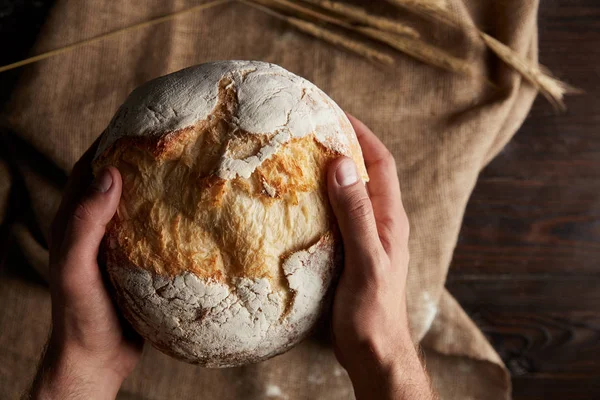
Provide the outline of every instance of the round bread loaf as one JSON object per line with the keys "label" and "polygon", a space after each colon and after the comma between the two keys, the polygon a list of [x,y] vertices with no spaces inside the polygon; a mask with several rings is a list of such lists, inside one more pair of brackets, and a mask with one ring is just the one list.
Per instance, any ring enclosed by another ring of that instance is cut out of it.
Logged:
{"label": "round bread loaf", "polygon": [[117,166],[123,177],[123,191],[118,211],[108,227],[103,251],[119,307],[136,330],[156,347],[177,358],[210,367],[236,366],[265,359],[286,351],[308,334],[322,312],[338,264],[340,247],[326,193],[326,169],[329,162],[343,154],[354,159],[365,182],[368,178],[354,131],[343,111],[315,85],[275,65],[263,62],[225,61],[199,65],[150,81],[132,92],[103,134],[94,162],[94,171],[108,165]]}

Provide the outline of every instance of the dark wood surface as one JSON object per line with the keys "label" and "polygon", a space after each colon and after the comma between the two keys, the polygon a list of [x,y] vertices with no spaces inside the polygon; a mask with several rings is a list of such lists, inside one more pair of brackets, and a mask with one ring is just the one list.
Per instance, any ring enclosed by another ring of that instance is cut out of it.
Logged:
{"label": "dark wood surface", "polygon": [[558,76],[585,90],[586,94],[567,98],[568,112],[559,115],[541,98],[537,100],[525,124],[501,153],[482,173],[468,206],[448,280],[447,287],[487,335],[513,374],[513,395],[516,400],[553,399],[600,399],[600,0],[542,0],[540,8],[540,60]]}
{"label": "dark wood surface", "polygon": [[[600,127],[600,0],[543,0],[540,9],[540,58],[556,75],[585,90],[585,95],[567,98],[568,112],[559,115],[542,99],[537,100],[529,117],[514,139],[483,172],[469,203],[447,286],[489,338],[513,373],[514,399],[600,399]],[[26,56],[52,1],[0,0],[0,32],[4,38],[8,33],[19,39],[2,42],[1,65]],[[0,80],[0,103],[6,100],[19,73],[13,70]]]}

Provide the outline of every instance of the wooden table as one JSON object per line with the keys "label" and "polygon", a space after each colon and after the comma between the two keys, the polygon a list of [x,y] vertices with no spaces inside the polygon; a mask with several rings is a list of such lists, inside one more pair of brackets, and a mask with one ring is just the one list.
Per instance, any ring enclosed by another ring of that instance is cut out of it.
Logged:
{"label": "wooden table", "polygon": [[[567,99],[568,112],[557,115],[545,100],[538,98],[526,123],[510,144],[483,172],[468,207],[447,286],[487,335],[513,373],[514,399],[600,399],[600,229],[600,81],[600,0],[542,0],[540,12],[540,45],[541,61],[560,77],[585,90],[588,94]],[[9,0],[6,7],[15,9],[0,15],[0,34],[20,38],[4,43],[0,61],[2,65],[26,56],[52,3],[21,0]],[[6,100],[19,72],[11,70],[0,79],[0,104]]]}
{"label": "wooden table", "polygon": [[540,9],[540,60],[558,76],[585,90],[586,94],[567,98],[568,112],[557,115],[545,100],[538,98],[525,124],[497,158],[483,171],[468,206],[447,284],[448,288],[487,335],[513,374],[514,399],[600,399],[600,0],[543,0]]}

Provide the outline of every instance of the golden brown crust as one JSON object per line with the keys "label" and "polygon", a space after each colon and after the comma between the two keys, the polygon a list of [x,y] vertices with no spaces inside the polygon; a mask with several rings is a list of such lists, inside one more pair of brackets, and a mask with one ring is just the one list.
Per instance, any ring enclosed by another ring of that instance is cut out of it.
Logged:
{"label": "golden brown crust", "polygon": [[[158,274],[176,275],[189,270],[202,278],[222,281],[238,276],[252,278],[267,277],[278,282],[282,279],[278,263],[280,254],[305,248],[330,229],[325,173],[328,163],[339,155],[318,142],[313,134],[293,139],[282,145],[278,152],[263,162],[248,179],[238,178],[224,180],[214,174],[222,154],[226,151],[232,159],[243,159],[258,153],[273,134],[251,134],[241,131],[230,122],[234,94],[225,81],[220,84],[222,101],[211,118],[194,126],[159,137],[121,138],[95,161],[95,170],[108,164],[117,167],[123,176],[123,194],[117,217],[109,224],[108,231],[116,246],[115,250],[123,260]],[[268,230],[273,225],[277,230]]]}
{"label": "golden brown crust", "polygon": [[[266,216],[284,209],[284,215],[274,214],[272,218],[279,219],[291,213],[297,218],[302,216],[306,225],[313,220],[322,226],[310,225],[315,233],[284,251],[288,252],[300,250],[329,230],[325,175],[326,165],[337,155],[314,140],[312,135],[299,139],[295,139],[284,145],[280,152],[264,163],[248,181],[239,177],[228,182],[213,175],[202,175],[209,167],[184,161],[186,149],[194,146],[193,141],[182,147],[175,145],[175,135],[170,135],[170,147],[160,142],[160,147],[169,151],[168,159],[156,148],[150,148],[147,140],[137,143],[129,138],[124,145],[117,141],[116,146],[119,150],[102,159],[102,164],[110,164],[119,168],[123,176],[123,200],[116,216],[108,227],[108,234],[117,245],[115,252],[139,267],[161,274],[176,275],[189,270],[201,277],[222,280],[226,273],[251,278],[269,276],[275,278],[276,270],[266,268],[259,248],[245,242],[237,232],[244,227],[233,225],[253,222],[251,214],[244,220],[243,215],[235,214],[224,215],[242,195],[250,207],[254,207]],[[201,256],[196,253],[186,251],[186,244],[198,240],[207,251]],[[185,140],[194,140],[193,129],[182,132]],[[216,219],[228,225],[226,230],[213,226]],[[310,203],[315,198],[323,203],[318,208]],[[247,249],[236,253],[228,250],[240,247]],[[173,149],[178,147],[180,153],[176,156]],[[199,128],[196,136],[203,135]],[[270,193],[265,188],[270,187]]]}

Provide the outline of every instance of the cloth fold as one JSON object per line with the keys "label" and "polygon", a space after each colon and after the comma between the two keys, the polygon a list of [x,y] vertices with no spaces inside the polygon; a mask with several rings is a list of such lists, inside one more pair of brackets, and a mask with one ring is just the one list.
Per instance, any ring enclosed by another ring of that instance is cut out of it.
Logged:
{"label": "cloth fold", "polygon": [[[299,32],[282,21],[240,3],[234,2],[102,41],[24,68],[22,77],[0,117],[6,140],[14,151],[1,153],[19,170],[16,178],[0,159],[0,206],[5,207],[12,181],[19,178],[29,209],[11,228],[11,242],[18,244],[28,263],[46,274],[48,228],[60,199],[60,193],[72,165],[102,131],[129,92],[147,80],[202,62],[224,59],[247,59],[273,62],[317,84],[344,109],[360,118],[381,138],[395,156],[405,205],[411,224],[408,300],[411,330],[425,350],[427,367],[442,399],[509,399],[510,382],[507,370],[486,339],[444,287],[466,204],[481,169],[498,153],[523,122],[537,92],[499,60],[486,52],[477,57],[470,40],[458,40],[442,25],[416,17],[410,23],[458,54],[473,54],[474,76],[460,76],[431,67],[404,56],[398,56],[394,68],[385,68]],[[287,353],[265,362],[240,368],[211,370],[179,362],[147,347],[141,362],[122,388],[121,398],[161,399],[165,398],[278,399],[341,399],[353,397],[350,381],[335,359],[329,345],[317,334]],[[28,282],[22,270],[30,267],[9,259],[0,279],[0,303],[4,304],[0,319],[0,397],[15,398],[30,382],[49,327],[49,296],[40,281]],[[194,0],[148,0],[141,8],[138,2],[101,0],[86,3],[57,0],[34,50],[35,54],[197,4]],[[536,1],[516,0],[502,1],[448,0],[449,6],[460,18],[472,20],[524,57],[537,62]]]}

